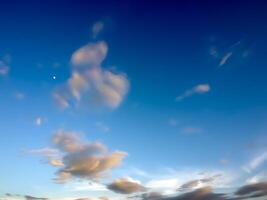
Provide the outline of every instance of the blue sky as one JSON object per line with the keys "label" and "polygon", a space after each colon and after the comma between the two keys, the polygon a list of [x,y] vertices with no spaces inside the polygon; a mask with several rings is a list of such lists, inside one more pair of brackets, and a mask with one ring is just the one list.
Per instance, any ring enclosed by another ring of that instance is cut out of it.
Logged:
{"label": "blue sky", "polygon": [[[267,150],[266,135],[267,121],[266,56],[267,4],[263,2],[221,1],[156,2],[127,0],[125,1],[49,1],[1,2],[0,11],[0,131],[1,135],[0,146],[1,167],[0,199],[73,199],[83,198],[98,199],[105,197],[111,199],[125,199],[129,197],[140,199],[186,199],[188,195],[204,191],[206,199],[213,195],[213,200],[228,199],[217,195],[223,193],[230,195],[232,199],[248,198],[253,199],[264,199],[264,197],[255,198],[249,193],[242,193],[242,187],[260,187],[263,197],[267,192]],[[149,197],[154,191],[162,196]]]}

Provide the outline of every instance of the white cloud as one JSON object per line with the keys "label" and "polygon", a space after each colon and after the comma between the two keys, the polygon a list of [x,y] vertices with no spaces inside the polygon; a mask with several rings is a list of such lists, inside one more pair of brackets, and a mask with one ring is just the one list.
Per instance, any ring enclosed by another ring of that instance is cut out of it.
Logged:
{"label": "white cloud", "polygon": [[253,176],[247,179],[246,182],[248,184],[253,184],[258,183],[264,181],[266,181],[267,180],[267,176],[266,173],[260,173],[258,174]]}
{"label": "white cloud", "polygon": [[106,56],[108,47],[105,42],[98,42],[89,44],[77,50],[73,55],[71,61],[73,65],[71,77],[62,85],[56,88],[53,94],[54,97],[57,102],[62,108],[66,108],[74,105],[77,107],[81,106],[90,107],[106,107],[114,109],[118,107],[122,102],[128,92],[129,88],[129,82],[125,74],[120,73],[116,73],[102,68],[101,65]]}
{"label": "white cloud", "polygon": [[164,179],[152,180],[148,182],[147,182],[145,186],[149,188],[156,189],[172,189],[177,188],[179,184],[178,179],[172,178],[168,179]]}
{"label": "white cloud", "polygon": [[182,94],[176,97],[176,101],[181,101],[186,98],[196,94],[201,94],[208,93],[211,89],[210,85],[208,84],[200,84],[198,85],[197,85],[194,87],[186,91]]}
{"label": "white cloud", "polygon": [[94,182],[91,181],[91,182],[80,180],[81,181],[76,181],[65,184],[67,185],[65,186],[67,190],[78,191],[98,191],[102,192],[104,191],[108,191],[108,190],[105,185],[100,183]]}

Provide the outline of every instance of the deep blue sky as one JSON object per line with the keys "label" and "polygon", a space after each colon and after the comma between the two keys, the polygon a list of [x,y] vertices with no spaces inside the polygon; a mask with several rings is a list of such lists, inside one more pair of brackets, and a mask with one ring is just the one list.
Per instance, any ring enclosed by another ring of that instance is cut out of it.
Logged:
{"label": "deep blue sky", "polygon": [[[129,154],[123,161],[121,166],[112,170],[113,176],[106,179],[101,179],[98,184],[106,184],[118,178],[126,177],[138,180],[140,184],[169,194],[174,189],[191,180],[195,180],[201,172],[210,177],[218,173],[223,177],[220,183],[209,183],[217,189],[235,188],[245,184],[267,180],[266,162],[267,158],[266,140],[267,116],[267,62],[266,58],[267,32],[267,4],[263,1],[168,1],[161,2],[128,0],[122,1],[85,1],[4,1],[0,3],[0,132],[1,136],[0,145],[1,168],[0,173],[0,195],[7,193],[26,195],[45,196],[52,198],[80,197],[84,195],[94,197],[109,195],[115,198],[116,194],[107,190],[98,192],[91,188],[80,191],[73,185],[77,177],[66,184],[55,184],[52,179],[57,170],[47,164],[46,158],[36,156],[33,150],[45,148],[55,148],[51,142],[51,138],[58,129],[76,132],[85,140],[103,142],[111,151],[118,150],[124,151]],[[85,70],[93,74],[92,69],[99,70],[105,80],[105,73],[111,73],[122,81],[119,85],[126,88],[117,93],[121,99],[114,100],[111,93],[99,91],[102,85],[92,86],[79,93],[82,99],[76,99],[73,87],[68,85],[76,71],[89,85],[94,81],[92,77],[87,77]],[[72,55],[86,45],[90,48],[100,49],[102,43],[109,48],[98,66],[86,66],[84,72],[74,64]],[[60,108],[53,97],[56,92],[71,105],[65,109]],[[171,184],[170,188],[157,188],[154,183],[159,180],[164,180]],[[98,23],[104,26],[93,37],[92,28]],[[96,99],[100,108],[90,102]],[[84,181],[84,176],[77,179]]]}

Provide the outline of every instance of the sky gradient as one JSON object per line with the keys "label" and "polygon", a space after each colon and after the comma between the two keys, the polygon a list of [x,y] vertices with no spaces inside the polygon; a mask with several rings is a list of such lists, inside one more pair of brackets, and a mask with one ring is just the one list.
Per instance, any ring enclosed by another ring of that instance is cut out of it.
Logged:
{"label": "sky gradient", "polygon": [[64,200],[111,200],[130,199],[153,200],[235,200],[239,199],[262,200],[267,199],[267,88],[267,63],[266,59],[267,31],[267,3],[263,1],[165,1],[160,2],[127,0],[121,1],[58,1],[1,1],[0,6],[0,138],[0,200],[43,200],[47,199]]}

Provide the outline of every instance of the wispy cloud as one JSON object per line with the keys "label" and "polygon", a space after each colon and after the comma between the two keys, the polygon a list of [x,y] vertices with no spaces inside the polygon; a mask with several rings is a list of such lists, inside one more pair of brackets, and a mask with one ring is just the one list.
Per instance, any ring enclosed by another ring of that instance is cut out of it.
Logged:
{"label": "wispy cloud", "polygon": [[156,177],[156,176],[144,184],[145,187],[153,191],[158,191],[165,194],[172,194],[178,191],[183,192],[189,190],[200,188],[205,186],[209,186],[213,187],[217,189],[220,188],[224,188],[231,187],[231,185],[236,178],[231,172],[229,172],[218,170],[210,170],[206,171],[200,170],[194,170],[175,170],[169,173],[162,174],[163,178]]}
{"label": "wispy cloud", "polygon": [[235,193],[235,195],[240,196],[242,197],[239,199],[245,199],[256,198],[260,197],[267,196],[267,182],[261,182],[259,183],[258,183],[246,185],[238,189]]}
{"label": "wispy cloud", "polygon": [[230,58],[233,54],[233,52],[227,52],[221,59],[219,63],[219,67],[223,66],[225,63],[226,65],[226,63]]}
{"label": "wispy cloud", "polygon": [[64,165],[62,161],[62,157],[61,153],[58,149],[54,148],[46,147],[48,148],[37,149],[24,151],[24,153],[33,155],[37,155],[43,157],[45,160],[45,162],[55,167],[63,167]]}
{"label": "wispy cloud", "polygon": [[2,76],[6,76],[9,72],[9,67],[4,64],[4,63],[0,61],[0,75]]}
{"label": "wispy cloud", "polygon": [[72,191],[78,192],[83,191],[97,191],[99,192],[108,191],[108,188],[107,190],[106,185],[96,182],[90,181],[89,183],[88,180],[78,180],[80,181],[75,181],[67,183],[66,184],[65,186],[67,190]]}
{"label": "wispy cloud", "polygon": [[214,175],[205,177],[193,180],[191,180],[183,184],[179,187],[179,190],[189,190],[199,188],[205,186],[211,186],[216,180],[216,179],[221,177],[223,175],[221,174],[216,174]]}
{"label": "wispy cloud", "polygon": [[42,117],[38,116],[40,117],[36,117],[35,122],[35,123],[37,126],[41,126],[42,125],[44,121]]}
{"label": "wispy cloud", "polygon": [[220,68],[228,64],[233,59],[237,59],[241,60],[247,58],[249,55],[251,51],[246,47],[248,46],[244,44],[246,43],[242,39],[229,46],[226,48],[221,48],[217,45],[213,44],[212,45],[209,50],[209,54],[218,62],[218,68]]}
{"label": "wispy cloud", "polygon": [[253,176],[248,178],[246,181],[247,184],[253,184],[265,181],[267,181],[267,174],[263,172],[262,172],[260,173],[259,173]]}
{"label": "wispy cloud", "polygon": [[207,93],[211,90],[211,88],[209,84],[200,84],[198,85],[197,85],[190,89],[185,91],[184,93],[176,97],[176,101],[181,101],[188,97],[198,94],[202,94]]}
{"label": "wispy cloud", "polygon": [[147,182],[145,186],[148,188],[157,189],[177,189],[177,188],[179,184],[178,179],[176,178],[170,178],[168,179],[158,179],[152,180],[148,182]]}
{"label": "wispy cloud", "polygon": [[4,76],[8,75],[8,74],[10,70],[10,65],[9,67],[11,60],[11,56],[8,54],[6,54],[6,55],[1,58],[3,59],[0,59],[0,76]]}
{"label": "wispy cloud", "polygon": [[92,27],[92,37],[95,38],[99,35],[99,34],[104,28],[104,22],[103,21],[99,21],[95,23],[94,23]]}
{"label": "wispy cloud", "polygon": [[243,168],[245,171],[249,173],[261,166],[263,163],[267,161],[267,151],[265,151],[261,153],[254,157],[247,165],[243,166]]}

